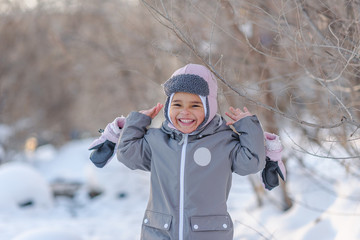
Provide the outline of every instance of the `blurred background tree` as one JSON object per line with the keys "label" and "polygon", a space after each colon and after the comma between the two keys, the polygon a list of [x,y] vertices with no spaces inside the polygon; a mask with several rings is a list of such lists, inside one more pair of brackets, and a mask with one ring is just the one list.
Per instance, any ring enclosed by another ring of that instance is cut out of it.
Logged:
{"label": "blurred background tree", "polygon": [[154,46],[166,36],[161,26],[155,24],[147,10],[135,2],[125,1],[70,1],[41,1],[33,8],[22,8],[12,2],[3,3],[0,24],[0,46],[1,50],[0,69],[0,122],[14,126],[17,130],[11,142],[11,148],[21,149],[27,136],[35,133],[40,141],[59,145],[74,137],[79,137],[85,134],[95,136],[99,128],[120,114],[126,114],[132,110],[149,107],[161,98],[162,92],[160,85],[169,75],[178,64],[175,57],[157,50]]}

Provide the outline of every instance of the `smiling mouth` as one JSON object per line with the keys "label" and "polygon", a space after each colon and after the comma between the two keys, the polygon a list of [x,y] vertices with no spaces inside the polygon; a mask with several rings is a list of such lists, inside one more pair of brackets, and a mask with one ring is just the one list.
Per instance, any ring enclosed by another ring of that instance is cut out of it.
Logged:
{"label": "smiling mouth", "polygon": [[178,119],[179,122],[184,125],[190,125],[194,123],[195,121],[196,120],[188,119]]}

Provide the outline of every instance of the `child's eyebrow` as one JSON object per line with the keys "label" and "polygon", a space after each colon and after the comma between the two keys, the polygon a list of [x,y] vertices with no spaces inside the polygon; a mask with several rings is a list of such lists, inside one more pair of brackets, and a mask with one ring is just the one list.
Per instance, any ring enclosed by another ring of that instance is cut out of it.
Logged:
{"label": "child's eyebrow", "polygon": [[193,101],[190,103],[197,104],[201,104],[202,106],[202,102],[200,101]]}
{"label": "child's eyebrow", "polygon": [[[200,101],[192,101],[189,103],[194,104],[201,104],[202,106],[202,102]],[[175,99],[171,102],[175,103],[173,102],[180,103],[178,102],[182,102],[184,101],[180,100]]]}

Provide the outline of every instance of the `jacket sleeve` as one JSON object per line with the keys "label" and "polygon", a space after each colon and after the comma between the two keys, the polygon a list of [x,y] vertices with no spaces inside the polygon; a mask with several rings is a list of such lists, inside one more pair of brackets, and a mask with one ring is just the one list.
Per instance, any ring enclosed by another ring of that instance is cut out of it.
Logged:
{"label": "jacket sleeve", "polygon": [[260,123],[257,117],[254,114],[253,116],[249,116],[242,119],[233,124],[234,128],[240,134],[236,136],[238,139],[235,147],[231,153],[232,165],[232,171],[240,175],[246,175],[255,173],[261,170],[265,167],[265,155],[264,134]]}
{"label": "jacket sleeve", "polygon": [[148,171],[150,171],[151,161],[151,154],[150,147],[145,137],[147,129],[151,122],[151,118],[145,115],[138,112],[131,112],[127,118],[119,140],[117,152],[117,157],[119,161],[132,170],[137,169]]}

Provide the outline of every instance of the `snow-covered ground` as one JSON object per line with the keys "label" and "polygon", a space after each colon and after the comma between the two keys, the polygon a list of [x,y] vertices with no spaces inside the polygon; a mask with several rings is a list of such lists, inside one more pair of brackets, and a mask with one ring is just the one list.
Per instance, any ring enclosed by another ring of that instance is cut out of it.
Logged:
{"label": "snow-covered ground", "polygon": [[[0,165],[0,240],[130,240],[139,239],[140,229],[149,191],[149,174],[141,171],[131,171],[114,159],[104,169],[96,169],[89,160],[90,153],[87,148],[93,139],[71,141],[59,150],[50,145],[40,146],[34,153],[20,154],[19,161]],[[313,159],[309,157],[303,161],[309,167],[305,168],[294,160],[289,159],[288,172],[288,186],[294,205],[289,211],[283,212],[280,205],[281,192],[278,188],[266,193],[264,207],[257,207],[257,203],[248,178],[234,175],[233,186],[229,199],[229,211],[233,219],[235,228],[235,240],[256,240],[260,239],[289,240],[353,240],[360,239],[360,190],[359,179],[349,175],[333,161],[326,159]],[[76,189],[73,198],[64,196],[53,197],[52,192],[55,182],[59,192],[63,183],[72,184],[72,189]],[[102,192],[102,194],[92,198],[88,195],[89,193]]]}

